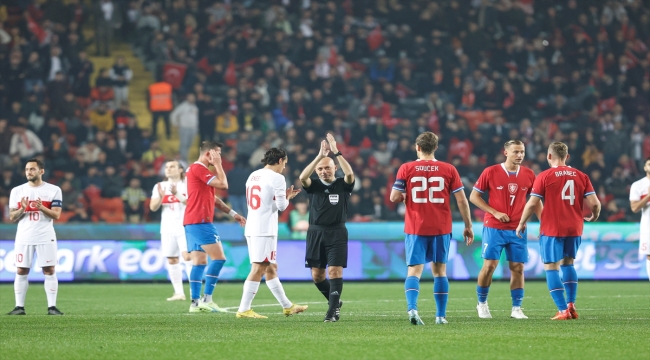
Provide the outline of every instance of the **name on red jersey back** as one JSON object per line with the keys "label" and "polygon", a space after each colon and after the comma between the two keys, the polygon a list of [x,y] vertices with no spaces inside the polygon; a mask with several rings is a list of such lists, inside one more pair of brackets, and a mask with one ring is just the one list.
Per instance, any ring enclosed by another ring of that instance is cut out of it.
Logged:
{"label": "name on red jersey back", "polygon": [[540,235],[559,237],[566,237],[581,236],[584,228],[583,210],[584,198],[595,193],[593,186],[588,176],[580,171],[568,166],[559,166],[546,170],[539,174],[535,181],[531,195],[542,198],[544,203],[540,228]]}
{"label": "name on red jersey back", "polygon": [[429,236],[450,234],[452,227],[452,218],[450,206],[451,194],[463,190],[463,185],[457,170],[453,165],[437,160],[416,160],[400,166],[393,189],[403,192],[406,198],[405,229],[406,234]]}
{"label": "name on red jersey back", "polygon": [[187,186],[187,199],[184,217],[183,225],[207,223],[212,223],[214,216],[214,206],[215,188],[208,184],[217,177],[206,166],[200,162],[196,162],[188,168],[186,176]]}

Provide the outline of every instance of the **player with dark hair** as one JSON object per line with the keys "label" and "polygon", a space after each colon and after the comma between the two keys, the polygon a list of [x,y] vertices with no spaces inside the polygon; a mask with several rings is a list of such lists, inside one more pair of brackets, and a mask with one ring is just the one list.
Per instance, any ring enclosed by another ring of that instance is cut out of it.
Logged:
{"label": "player with dark hair", "polygon": [[[342,303],[340,299],[343,287],[343,269],[347,267],[348,243],[348,232],[345,224],[347,219],[347,211],[351,193],[354,187],[355,177],[352,168],[338,149],[333,135],[327,134],[327,140],[323,140],[318,155],[302,172],[299,177],[304,188],[309,195],[309,226],[307,234],[305,263],[305,267],[311,268],[312,276],[315,285],[328,301],[329,307],[323,322],[337,322],[340,318],[340,310]],[[344,178],[336,177],[337,167],[333,159],[328,156],[330,152],[337,158],[344,174]],[[314,170],[317,174],[319,179],[310,179]],[[326,269],[329,280],[326,276]]]}
{"label": "player with dark hair", "polygon": [[[531,169],[521,166],[525,156],[525,144],[519,140],[510,140],[504,144],[504,154],[507,160],[501,164],[490,166],[484,170],[475,184],[470,196],[470,201],[485,212],[483,225],[482,248],[483,265],[478,277],[477,292],[478,299],[477,310],[480,318],[491,318],[487,300],[493,274],[497,267],[503,250],[505,250],[511,273],[510,285],[512,301],[511,317],[518,319],[528,319],[521,310],[521,306],[524,296],[524,264],[528,259],[527,241],[525,232],[522,240],[516,236],[515,231],[534,182],[535,174]],[[538,217],[541,217],[542,205],[540,202],[535,211]],[[484,192],[489,192],[489,204],[481,197]]]}
{"label": "player with dark hair", "polygon": [[247,225],[245,231],[251,265],[251,270],[243,286],[243,293],[239,309],[236,314],[236,318],[267,318],[250,309],[252,302],[258,290],[262,277],[265,276],[265,282],[282,307],[284,315],[288,316],[305,311],[307,306],[293,304],[286,296],[282,285],[278,277],[276,260],[277,252],[278,220],[278,211],[283,211],[289,206],[289,200],[293,199],[301,190],[294,190],[292,186],[287,190],[285,178],[282,174],[288,160],[287,154],[283,149],[271,148],[266,152],[262,161],[265,167],[251,173],[246,183],[246,190],[248,213]]}
{"label": "player with dark hair", "polygon": [[409,320],[414,325],[425,325],[418,313],[417,307],[420,285],[420,279],[426,263],[432,262],[432,270],[434,278],[434,297],[437,307],[435,324],[447,324],[446,313],[449,285],[446,273],[446,266],[451,238],[452,222],[450,203],[451,194],[453,193],[465,225],[462,237],[468,246],[474,241],[469,205],[458,172],[454,166],[436,159],[435,152],[438,146],[438,138],[433,132],[424,132],[417,137],[415,145],[418,160],[406,163],[400,166],[389,198],[393,203],[404,202],[406,206],[405,223],[405,249],[408,274],[405,283],[405,291]]}
{"label": "player with dark hair", "polygon": [[59,187],[43,181],[44,164],[40,159],[33,158],[26,161],[25,172],[27,183],[16,187],[11,190],[9,203],[10,211],[10,220],[18,223],[15,241],[16,274],[14,284],[16,307],[7,315],[25,315],[25,298],[29,286],[28,277],[34,258],[35,253],[38,260],[38,264],[42,269],[44,276],[44,287],[46,294],[48,306],[48,315],[64,315],[56,308],[56,303],[58,291],[58,280],[54,270],[58,262],[57,250],[57,240],[53,225],[54,220],[58,220],[62,210],[62,192]]}
{"label": "player with dark hair", "polygon": [[[526,223],[543,199],[544,207],[541,215],[540,234],[540,252],[546,272],[547,284],[550,294],[559,310],[552,320],[564,320],[577,319],[578,315],[575,305],[577,295],[578,279],[574,265],[574,261],[580,245],[584,226],[582,213],[585,198],[592,215],[584,221],[592,222],[598,219],[601,208],[600,202],[587,175],[567,165],[566,162],[569,158],[567,145],[561,142],[553,142],[548,149],[547,160],[551,168],[539,174],[534,183],[530,198],[527,203],[516,230],[517,236],[522,237],[526,228]],[[558,273],[561,268],[562,276]]]}
{"label": "player with dark hair", "polygon": [[634,213],[641,212],[640,229],[639,256],[646,256],[646,271],[650,280],[650,158],[647,158],[644,162],[645,177],[633,183],[630,189],[630,195],[629,197],[631,209]]}
{"label": "player with dark hair", "polygon": [[[246,224],[246,219],[231,209],[216,196],[215,189],[228,189],[228,182],[222,167],[221,152],[222,144],[211,141],[205,141],[201,143],[199,159],[187,169],[187,199],[184,217],[184,225],[188,251],[192,259],[193,265],[190,275],[190,290],[192,302],[190,308],[190,312],[226,312],[212,301],[212,295],[220,272],[226,259],[218,233],[213,223],[215,206],[224,213],[228,213],[243,226]],[[204,270],[206,270],[204,296],[200,298]],[[211,260],[206,271],[207,255]],[[209,165],[214,166],[215,172],[210,171]]]}

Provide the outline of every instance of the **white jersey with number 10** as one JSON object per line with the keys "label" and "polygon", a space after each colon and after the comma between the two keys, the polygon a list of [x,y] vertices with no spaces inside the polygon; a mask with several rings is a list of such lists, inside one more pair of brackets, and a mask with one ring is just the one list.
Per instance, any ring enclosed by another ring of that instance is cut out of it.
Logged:
{"label": "white jersey with number 10", "polygon": [[245,229],[245,236],[277,236],[278,232],[278,211],[282,211],[286,209],[289,203],[286,197],[286,184],[284,176],[269,169],[261,169],[253,172],[249,177],[246,183],[246,195],[248,211],[247,222]]}
{"label": "white jersey with number 10", "polygon": [[36,187],[31,186],[27,183],[16,187],[10,192],[10,208],[15,209],[21,208],[21,198],[28,197],[28,204],[24,214],[18,223],[16,235],[16,244],[31,245],[49,244],[56,242],[56,236],[53,225],[53,219],[44,215],[42,211],[38,210],[36,200],[40,199],[45,208],[62,207],[62,193],[60,187],[44,182],[40,186]]}

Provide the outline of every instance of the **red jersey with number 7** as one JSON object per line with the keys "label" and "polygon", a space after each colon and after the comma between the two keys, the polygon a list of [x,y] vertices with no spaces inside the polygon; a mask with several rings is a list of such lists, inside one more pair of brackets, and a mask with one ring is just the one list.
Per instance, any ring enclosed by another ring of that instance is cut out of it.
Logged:
{"label": "red jersey with number 7", "polygon": [[583,211],[584,198],[595,193],[593,186],[588,176],[582,172],[568,166],[558,166],[549,169],[539,174],[534,183],[531,195],[539,197],[544,201],[540,230],[540,235],[559,237],[568,237],[581,236],[584,228]]}
{"label": "red jersey with number 7", "polygon": [[436,160],[417,160],[401,165],[398,171],[393,189],[405,193],[406,201],[405,226],[404,233],[414,235],[429,236],[450,234],[452,227],[452,218],[450,204],[451,194],[463,190],[463,186],[456,168],[451,164]]}
{"label": "red jersey with number 7", "polygon": [[207,166],[200,162],[196,162],[188,168],[186,175],[187,189],[187,198],[185,211],[183,225],[199,224],[204,223],[212,223],[214,215],[215,188],[209,185],[217,176],[209,170]]}

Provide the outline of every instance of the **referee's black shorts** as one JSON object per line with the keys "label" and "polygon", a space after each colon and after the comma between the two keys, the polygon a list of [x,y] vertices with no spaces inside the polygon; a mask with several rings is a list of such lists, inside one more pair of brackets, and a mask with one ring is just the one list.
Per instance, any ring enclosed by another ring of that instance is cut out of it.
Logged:
{"label": "referee's black shorts", "polygon": [[310,225],[307,233],[306,244],[305,268],[326,268],[326,266],[336,266],[347,267],[348,249],[348,231],[343,222],[342,224],[331,226]]}

